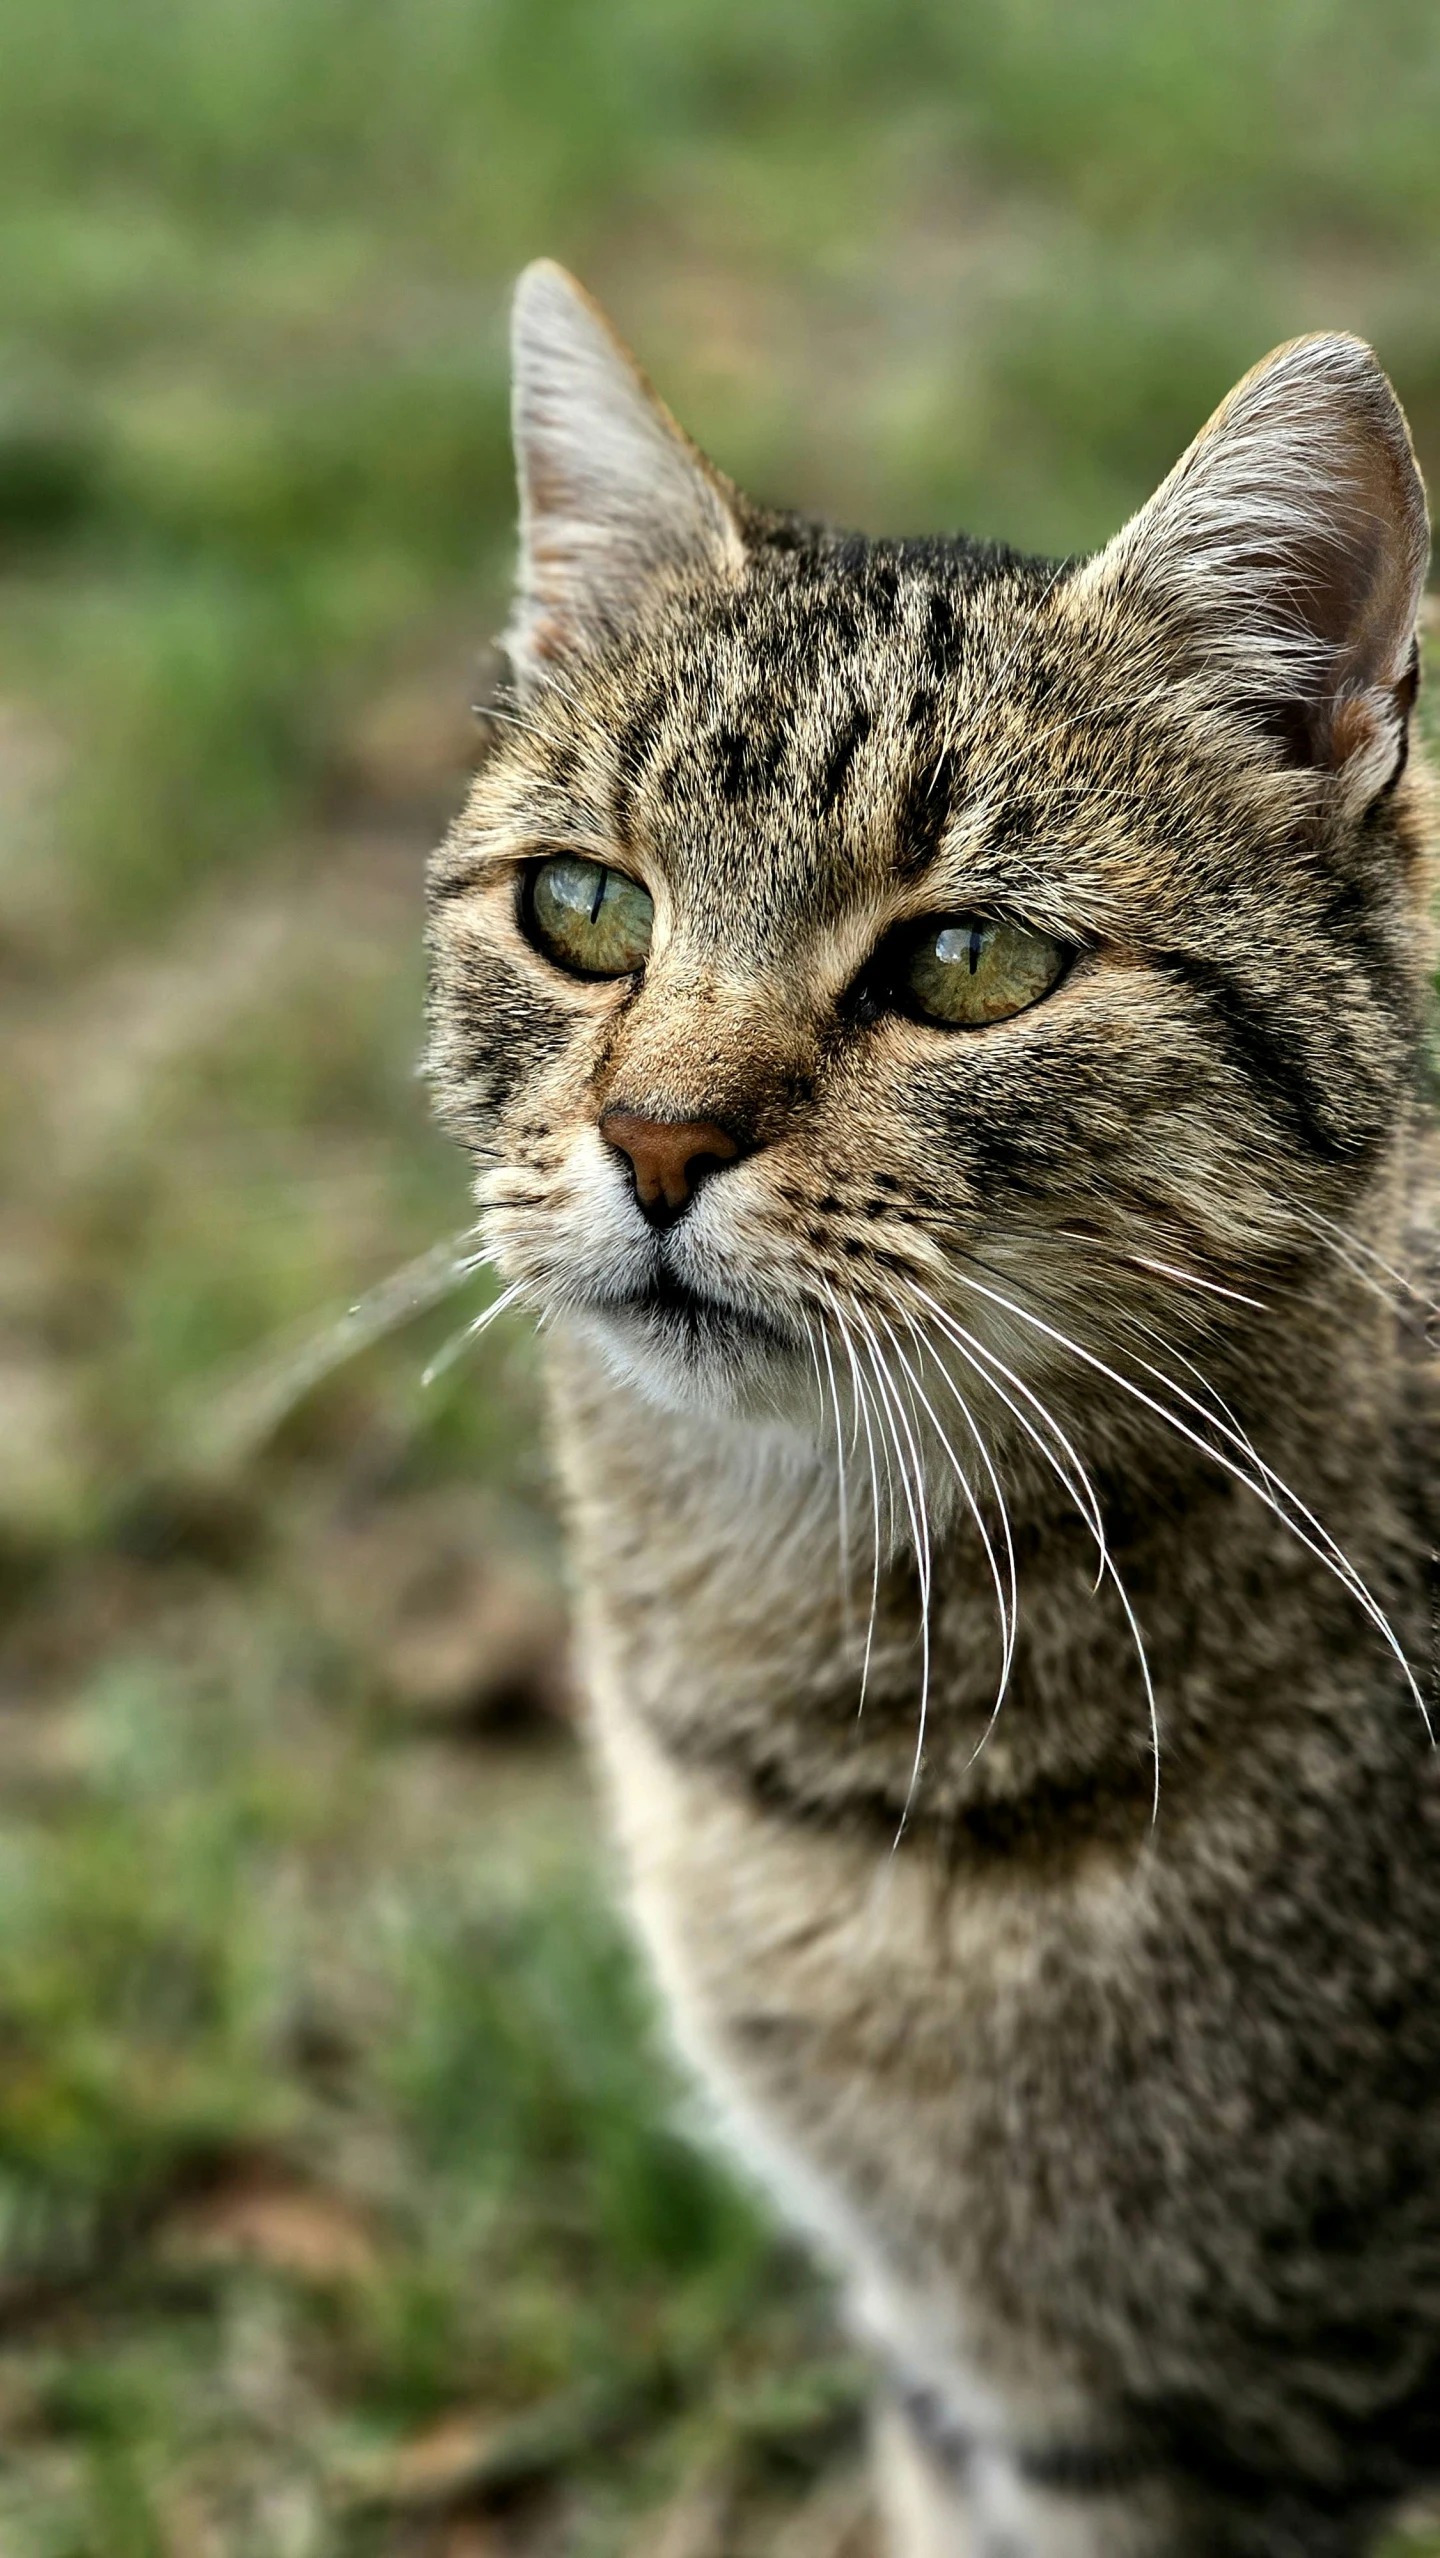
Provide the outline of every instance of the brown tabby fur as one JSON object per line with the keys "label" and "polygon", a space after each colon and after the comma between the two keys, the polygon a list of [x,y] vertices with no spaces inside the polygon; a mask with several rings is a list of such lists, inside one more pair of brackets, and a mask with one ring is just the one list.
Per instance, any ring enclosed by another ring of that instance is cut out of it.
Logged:
{"label": "brown tabby fur", "polygon": [[[475,1157],[484,1236],[549,1324],[547,1350],[595,1729],[645,1936],[680,2034],[741,2148],[836,2263],[885,2372],[884,2493],[897,2558],[1160,2558],[1160,2553],[1359,2553],[1394,2498],[1440,2470],[1440,1757],[1386,1635],[1315,1548],[1337,1541],[1427,1690],[1436,1520],[1436,1379],[1418,1299],[1435,1256],[1417,1072],[1425,1000],[1427,784],[1403,751],[1425,526],[1403,423],[1367,349],[1310,340],[1251,376],[1146,512],[1095,562],[1057,567],[962,541],[866,542],[756,510],[692,452],[569,280],[540,268],[521,286],[517,428],[526,516],[515,704],[433,874],[433,1072],[442,1115]],[[981,1033],[936,1029],[868,998],[866,962],[898,919],[979,909],[1038,924],[1078,954],[1051,997]],[[529,946],[517,918],[517,865],[570,848],[641,879],[657,904],[651,961],[636,979],[569,978]],[[608,1108],[722,1122],[744,1150],[657,1236],[597,1124]],[[1004,1703],[995,1580],[1008,1587],[999,1491],[1012,1529],[1020,1602]],[[1081,1459],[1148,1659],[1158,1732],[1117,1578],[1097,1579]]]}

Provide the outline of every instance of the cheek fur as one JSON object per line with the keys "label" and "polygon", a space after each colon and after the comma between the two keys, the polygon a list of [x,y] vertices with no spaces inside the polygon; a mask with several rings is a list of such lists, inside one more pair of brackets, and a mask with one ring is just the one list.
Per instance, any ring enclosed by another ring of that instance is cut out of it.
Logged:
{"label": "cheek fur", "polygon": [[595,1071],[604,1036],[604,1027],[559,1000],[549,1000],[537,978],[467,929],[445,926],[445,909],[431,935],[430,1034],[427,1065],[443,1118],[464,1143],[492,1153],[498,1124],[518,1108],[533,1118],[536,1104],[560,1120]]}

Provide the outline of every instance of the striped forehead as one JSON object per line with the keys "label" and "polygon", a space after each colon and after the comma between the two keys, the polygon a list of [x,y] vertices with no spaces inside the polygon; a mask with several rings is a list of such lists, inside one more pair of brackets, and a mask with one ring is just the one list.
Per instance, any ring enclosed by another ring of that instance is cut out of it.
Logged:
{"label": "striped forehead", "polygon": [[726,600],[725,609],[690,621],[682,651],[655,650],[609,738],[605,755],[608,828],[622,854],[642,846],[661,860],[672,877],[715,898],[743,900],[752,923],[794,909],[814,921],[890,874],[913,880],[931,863],[966,780],[954,733],[971,639],[962,595],[912,577],[907,583],[795,589]]}

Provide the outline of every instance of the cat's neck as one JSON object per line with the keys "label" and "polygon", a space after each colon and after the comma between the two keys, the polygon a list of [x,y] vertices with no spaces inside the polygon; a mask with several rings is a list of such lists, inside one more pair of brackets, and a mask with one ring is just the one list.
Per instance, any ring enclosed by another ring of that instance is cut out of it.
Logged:
{"label": "cat's neck", "polygon": [[[1268,1368],[1269,1430],[1251,1452],[1211,1430],[1209,1454],[1170,1431],[1094,1479],[1107,1543],[1101,1561],[1090,1520],[1054,1480],[1032,1466],[1007,1485],[1008,1538],[991,1512],[984,1537],[961,1500],[911,1505],[848,1450],[843,1516],[835,1444],[812,1432],[658,1409],[635,1388],[603,1380],[579,1344],[556,1343],[557,1429],[578,1539],[585,1641],[610,1677],[677,1747],[808,1811],[974,1824],[1024,1802],[1081,1800],[1094,1820],[1148,1821],[1157,1730],[1165,1785],[1202,1781],[1270,1731],[1279,1740],[1357,1688],[1403,1696],[1403,1678],[1362,1596],[1395,1529],[1385,1472],[1402,1382],[1384,1309],[1365,1297],[1331,1326],[1301,1325]],[[1400,1594],[1400,1641],[1414,1645]],[[927,1732],[915,1780],[922,1702]]]}

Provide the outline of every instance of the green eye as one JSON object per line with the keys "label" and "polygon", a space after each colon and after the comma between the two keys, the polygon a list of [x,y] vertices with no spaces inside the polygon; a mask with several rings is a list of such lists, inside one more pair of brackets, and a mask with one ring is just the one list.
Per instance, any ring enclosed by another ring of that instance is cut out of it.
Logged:
{"label": "green eye", "polygon": [[534,943],[558,965],[574,973],[598,977],[620,977],[641,968],[649,951],[653,921],[653,900],[641,886],[623,873],[576,855],[556,855],[536,865],[527,876],[522,909]]}
{"label": "green eye", "polygon": [[1063,947],[1047,934],[1017,924],[974,917],[961,917],[927,926],[911,949],[903,980],[914,1006],[926,1019],[951,1026],[983,1026],[1009,1018],[1038,1001],[1056,984],[1066,960]]}

